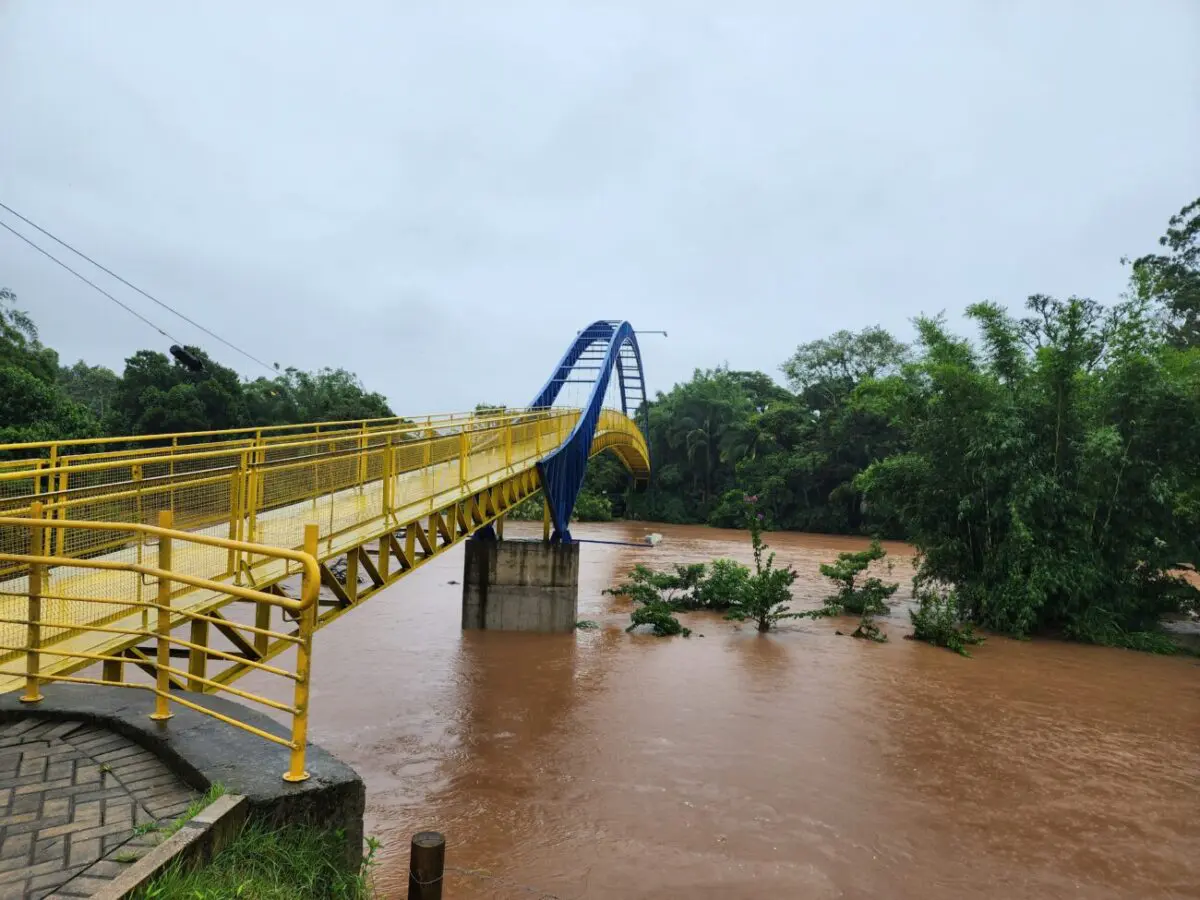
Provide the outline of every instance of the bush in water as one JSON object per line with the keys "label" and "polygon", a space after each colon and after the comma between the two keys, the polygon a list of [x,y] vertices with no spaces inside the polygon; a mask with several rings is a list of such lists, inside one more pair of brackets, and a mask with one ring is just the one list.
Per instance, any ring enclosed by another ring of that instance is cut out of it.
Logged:
{"label": "bush in water", "polygon": [[685,637],[690,636],[691,630],[683,626],[673,614],[671,606],[661,601],[652,601],[637,607],[631,614],[631,624],[627,627],[626,632],[632,631],[640,625],[648,624],[653,626],[653,634],[660,636],[668,636],[680,634]]}
{"label": "bush in water", "polygon": [[918,581],[914,578],[914,590],[919,602],[918,610],[909,612],[914,629],[913,639],[948,648],[964,656],[971,656],[966,647],[983,643],[984,638],[975,634],[971,623],[961,623],[957,608],[958,602],[954,593],[919,587]]}
{"label": "bush in water", "polygon": [[865,616],[886,613],[888,609],[887,601],[899,587],[898,583],[884,584],[878,577],[869,577],[859,584],[857,579],[874,562],[885,558],[887,553],[876,538],[867,550],[841,553],[833,564],[821,564],[819,568],[822,575],[838,584],[837,593],[826,600],[826,608],[837,608],[848,613]]}
{"label": "bush in water", "polygon": [[775,568],[775,556],[773,552],[764,558],[764,553],[768,548],[762,537],[765,516],[754,508],[759,498],[749,495],[743,499],[747,507],[746,522],[750,533],[754,556],[754,573],[748,577],[745,588],[737,597],[733,598],[726,618],[737,621],[754,621],[758,632],[767,632],[781,620],[789,618],[797,618],[800,614],[790,612],[787,604],[791,597],[791,587],[798,575],[791,567]]}

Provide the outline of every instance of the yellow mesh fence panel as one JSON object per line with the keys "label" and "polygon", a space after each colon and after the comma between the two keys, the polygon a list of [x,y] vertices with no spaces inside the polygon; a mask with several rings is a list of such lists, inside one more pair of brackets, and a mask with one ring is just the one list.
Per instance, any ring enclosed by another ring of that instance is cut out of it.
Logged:
{"label": "yellow mesh fence panel", "polygon": [[[3,554],[28,555],[32,552],[30,545],[30,531],[23,527],[0,526],[0,587],[3,587],[3,580],[20,578],[27,572],[26,567],[17,563],[6,561],[2,558]],[[29,514],[29,505],[17,506],[8,506],[0,503],[0,516],[24,517]]]}

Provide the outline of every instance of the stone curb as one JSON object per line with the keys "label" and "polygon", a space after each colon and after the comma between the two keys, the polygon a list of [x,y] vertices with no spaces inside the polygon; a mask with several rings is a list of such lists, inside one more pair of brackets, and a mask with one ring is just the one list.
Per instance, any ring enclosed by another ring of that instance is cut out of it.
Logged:
{"label": "stone curb", "polygon": [[172,836],[132,864],[100,891],[92,895],[92,900],[123,900],[175,863],[186,866],[206,864],[236,838],[246,820],[249,810],[247,798],[241,795],[223,795],[186,823]]}

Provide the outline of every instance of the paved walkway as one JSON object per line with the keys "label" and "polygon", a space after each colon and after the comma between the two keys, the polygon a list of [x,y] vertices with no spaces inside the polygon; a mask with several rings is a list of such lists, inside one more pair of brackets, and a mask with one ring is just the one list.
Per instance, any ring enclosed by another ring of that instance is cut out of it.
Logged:
{"label": "paved walkway", "polygon": [[0,898],[76,898],[89,896],[161,839],[154,829],[182,815],[196,795],[153,754],[119,734],[79,722],[54,722],[26,719],[0,725]]}

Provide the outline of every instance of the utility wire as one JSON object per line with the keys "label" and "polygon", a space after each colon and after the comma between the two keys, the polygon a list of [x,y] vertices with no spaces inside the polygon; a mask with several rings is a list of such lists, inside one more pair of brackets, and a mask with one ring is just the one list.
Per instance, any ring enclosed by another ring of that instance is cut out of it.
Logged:
{"label": "utility wire", "polygon": [[153,322],[60,260],[25,236],[21,234],[6,223],[0,221],[0,225],[33,248],[99,292],[156,331],[176,344],[182,343]]}
{"label": "utility wire", "polygon": [[[272,366],[271,366],[202,325],[175,309],[168,304],[160,300],[93,259],[89,256],[55,235],[2,202],[0,202],[0,207],[20,219],[24,222],[43,234],[119,281],[126,286],[200,330],[240,354],[251,360],[274,374],[278,371]],[[104,293],[116,302],[121,303],[117,301],[112,296],[102,291]],[[97,286],[88,281],[93,287]],[[125,309],[130,309],[126,305]],[[13,231],[10,227],[8,230]]]}

